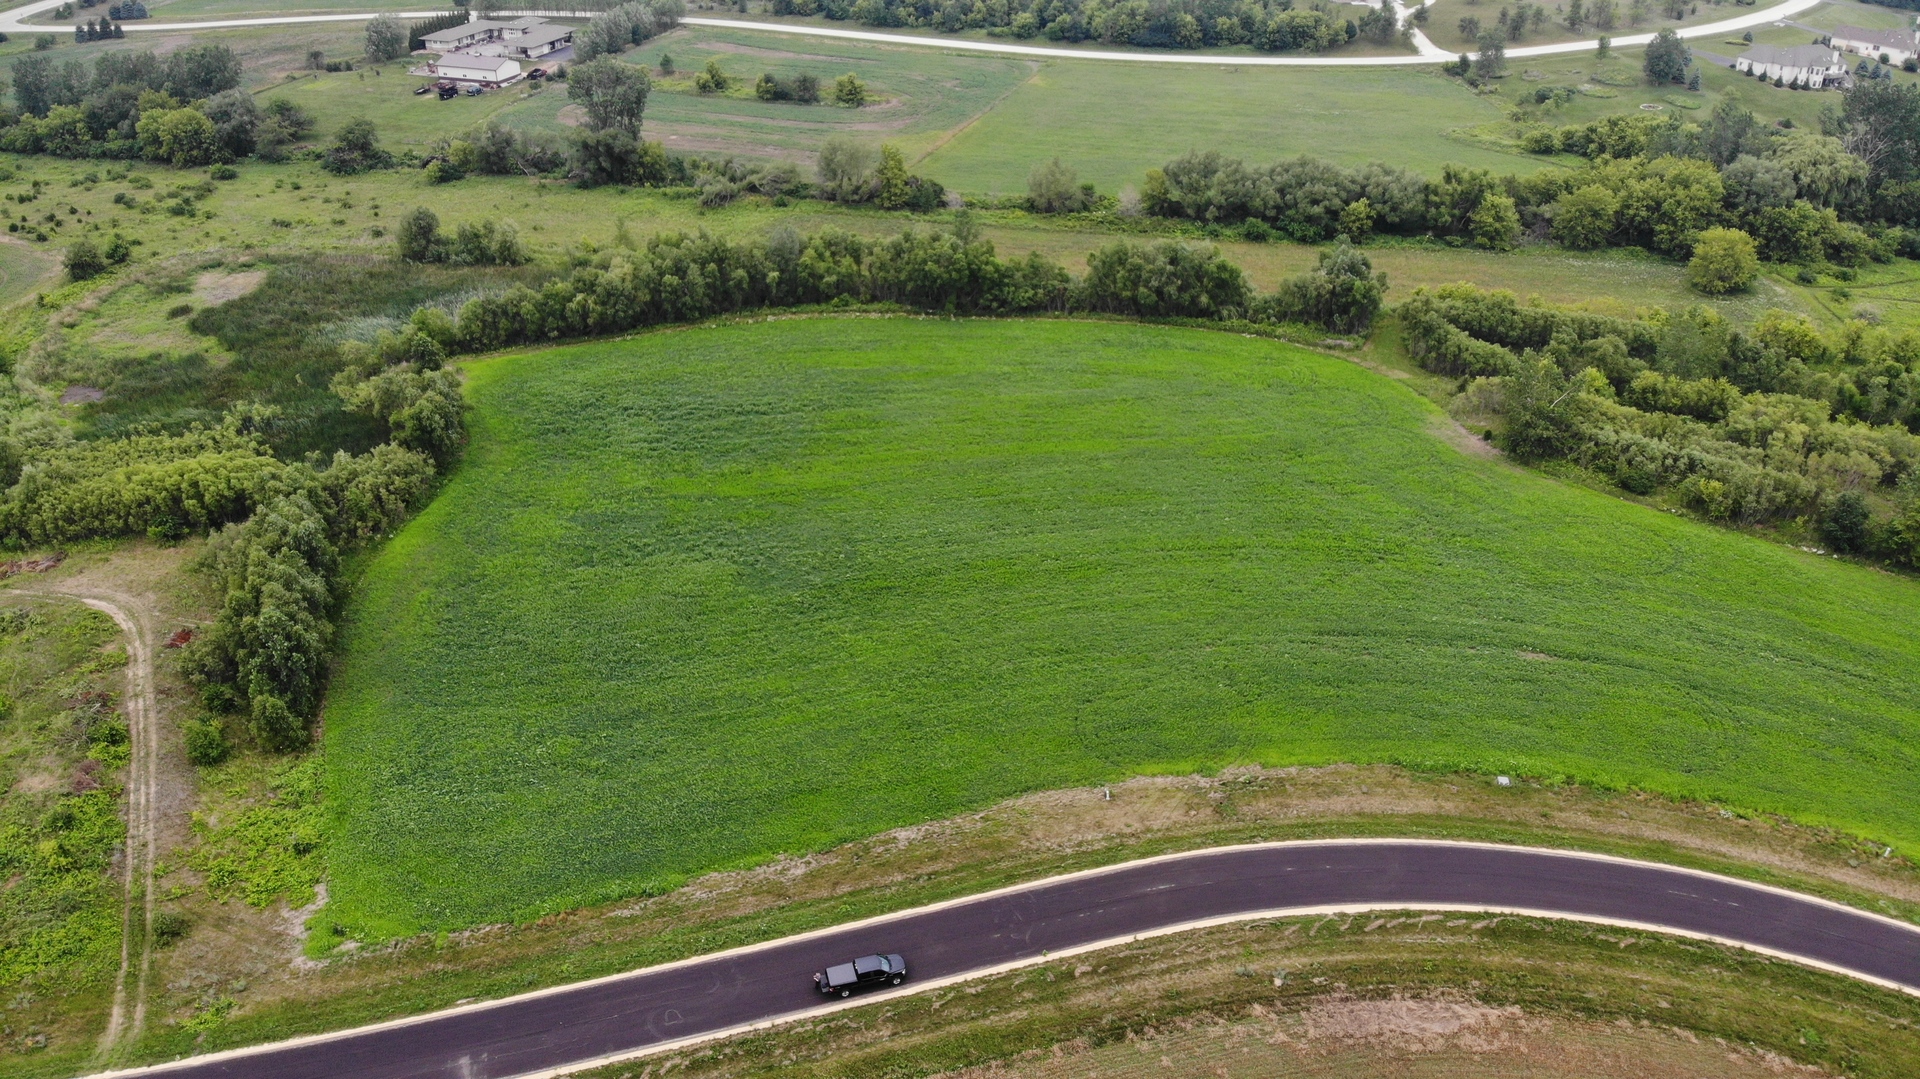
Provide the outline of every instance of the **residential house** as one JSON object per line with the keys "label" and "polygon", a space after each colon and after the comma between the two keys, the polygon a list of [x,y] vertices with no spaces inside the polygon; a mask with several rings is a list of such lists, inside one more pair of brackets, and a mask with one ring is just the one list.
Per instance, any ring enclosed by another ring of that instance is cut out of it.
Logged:
{"label": "residential house", "polygon": [[515,60],[504,57],[482,56],[464,52],[456,52],[448,54],[428,63],[424,69],[413,72],[448,81],[477,84],[490,87],[497,87],[518,79],[522,75],[521,65]]}
{"label": "residential house", "polygon": [[1767,80],[1818,88],[1846,82],[1848,68],[1843,55],[1831,47],[1820,45],[1782,47],[1756,45],[1736,58],[1735,69],[1744,74],[1756,75]]}
{"label": "residential house", "polygon": [[1837,27],[1830,36],[1833,48],[1878,60],[1884,56],[1890,64],[1899,65],[1920,55],[1920,42],[1912,29],[1888,30],[1871,30],[1843,24]]}

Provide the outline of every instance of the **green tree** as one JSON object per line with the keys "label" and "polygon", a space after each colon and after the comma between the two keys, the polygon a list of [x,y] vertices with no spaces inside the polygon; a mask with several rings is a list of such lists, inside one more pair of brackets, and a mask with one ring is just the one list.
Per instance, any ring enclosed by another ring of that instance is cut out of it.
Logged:
{"label": "green tree", "polygon": [[1662,28],[1647,46],[1644,59],[1644,71],[1648,79],[1657,84],[1681,82],[1691,61],[1690,51],[1682,39],[1670,28]]}
{"label": "green tree", "polygon": [[1035,168],[1028,174],[1029,206],[1038,213],[1070,213],[1085,210],[1090,200],[1079,184],[1076,172],[1062,163],[1057,156]]}
{"label": "green tree", "polygon": [[322,168],[338,175],[354,175],[378,168],[390,167],[393,157],[380,146],[374,124],[369,119],[359,118],[350,121],[341,128],[322,160]]}
{"label": "green tree", "polygon": [[874,155],[870,148],[843,136],[833,136],[822,145],[816,163],[816,180],[821,190],[832,200],[853,203],[862,202],[872,197]]}
{"label": "green tree", "polygon": [[1362,197],[1344,207],[1339,218],[1339,234],[1345,236],[1354,244],[1362,243],[1373,230],[1376,216],[1372,204],[1368,198]]}
{"label": "green tree", "polygon": [[83,281],[105,272],[109,267],[109,262],[92,240],[82,237],[65,250],[64,266],[70,278],[75,281]]}
{"label": "green tree", "polygon": [[1518,240],[1521,226],[1516,204],[1510,196],[1491,192],[1483,197],[1468,219],[1468,232],[1477,246],[1503,251],[1511,249]]}
{"label": "green tree", "polygon": [[873,201],[882,209],[896,210],[905,208],[912,196],[911,180],[902,155],[898,149],[890,144],[881,147],[879,166],[875,169],[876,193]]}
{"label": "green tree", "polygon": [[440,233],[440,223],[436,214],[428,208],[420,207],[408,213],[401,221],[396,236],[399,257],[405,261],[420,262],[442,261],[445,257],[444,247]]}
{"label": "green tree", "polygon": [[853,73],[847,73],[836,80],[833,89],[835,103],[848,107],[860,107],[867,103],[869,96],[866,84]]}
{"label": "green tree", "polygon": [[568,81],[568,99],[582,105],[586,113],[586,127],[591,131],[619,130],[638,138],[651,85],[649,76],[643,68],[607,56],[574,66]]}
{"label": "green tree", "polygon": [[152,160],[166,161],[180,167],[193,167],[210,164],[219,149],[214,124],[197,109],[183,108],[143,113],[135,128],[144,155]]}
{"label": "green tree", "polygon": [[1620,199],[1602,185],[1590,185],[1561,195],[1553,204],[1552,237],[1566,247],[1577,249],[1596,249],[1606,246],[1614,231]]}
{"label": "green tree", "polygon": [[1709,295],[1719,295],[1747,289],[1757,277],[1759,266],[1753,239],[1746,233],[1738,229],[1715,228],[1702,231],[1694,246],[1694,254],[1688,265],[1688,282],[1696,289]]}
{"label": "green tree", "polygon": [[365,32],[364,52],[369,61],[376,63],[394,60],[408,55],[409,35],[407,29],[391,15],[381,14],[368,23]]}
{"label": "green tree", "polygon": [[190,102],[207,98],[222,91],[237,88],[241,81],[241,62],[231,48],[220,44],[202,44],[181,49],[167,58],[163,89],[181,101]]}
{"label": "green tree", "polygon": [[1473,62],[1473,73],[1483,79],[1494,78],[1504,74],[1506,69],[1505,35],[1497,29],[1488,29],[1480,33],[1476,40],[1477,52]]}
{"label": "green tree", "polygon": [[694,82],[697,92],[704,94],[723,93],[732,85],[732,79],[721,67],[717,57],[708,60],[702,71],[696,74]]}

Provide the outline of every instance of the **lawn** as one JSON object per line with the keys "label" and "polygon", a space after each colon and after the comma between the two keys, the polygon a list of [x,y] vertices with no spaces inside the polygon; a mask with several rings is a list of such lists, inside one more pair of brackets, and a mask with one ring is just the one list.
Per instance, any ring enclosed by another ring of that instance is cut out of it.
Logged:
{"label": "lawn", "polygon": [[333,920],[362,937],[486,922],[657,887],[691,874],[954,814],[1016,792],[1239,762],[1414,761],[1627,784],[1784,812],[1907,845],[1919,840],[1920,585],[1659,513],[1463,452],[1436,434],[1441,417],[1410,390],[1340,359],[1223,333],[1097,323],[801,319],[670,332],[474,362],[472,449],[439,498],[367,565],[344,622],[344,658],[325,715]]}

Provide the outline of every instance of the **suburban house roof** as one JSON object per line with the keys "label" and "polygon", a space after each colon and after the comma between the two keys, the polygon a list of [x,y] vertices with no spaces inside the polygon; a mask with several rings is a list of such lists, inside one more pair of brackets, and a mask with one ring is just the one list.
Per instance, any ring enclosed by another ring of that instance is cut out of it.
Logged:
{"label": "suburban house roof", "polygon": [[1782,47],[1757,45],[1740,55],[1740,59],[1757,64],[1774,64],[1790,68],[1829,68],[1842,63],[1837,52],[1830,47],[1817,45]]}
{"label": "suburban house roof", "polygon": [[525,31],[516,37],[507,39],[507,43],[516,48],[526,48],[564,39],[576,32],[571,26],[547,25]]}
{"label": "suburban house roof", "polygon": [[464,53],[454,53],[443,57],[428,66],[436,74],[451,74],[456,71],[487,73],[498,78],[504,72],[508,78],[520,72],[519,64],[514,60],[503,57],[487,57]]}
{"label": "suburban house roof", "polygon": [[435,31],[422,36],[421,40],[429,44],[439,41],[452,41],[461,40],[481,34],[504,30],[508,24],[477,19],[454,27]]}
{"label": "suburban house roof", "polygon": [[1831,38],[1836,41],[1860,42],[1912,51],[1916,48],[1916,39],[1913,31],[1899,30],[1873,30],[1842,24],[1831,33]]}

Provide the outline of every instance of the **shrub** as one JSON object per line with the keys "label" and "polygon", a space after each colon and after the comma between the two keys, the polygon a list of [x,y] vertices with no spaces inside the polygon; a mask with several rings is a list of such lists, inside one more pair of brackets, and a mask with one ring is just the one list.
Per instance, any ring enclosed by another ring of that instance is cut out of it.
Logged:
{"label": "shrub", "polygon": [[167,910],[154,913],[151,925],[151,931],[154,944],[159,947],[167,947],[184,937],[190,929],[192,924],[189,918],[179,912]]}
{"label": "shrub", "polygon": [[70,278],[75,281],[87,280],[104,272],[109,268],[109,263],[97,245],[90,239],[83,237],[67,248],[64,258],[64,266]]}
{"label": "shrub", "polygon": [[256,740],[262,747],[274,752],[288,752],[302,747],[309,741],[305,721],[288,707],[285,701],[273,695],[261,695],[253,697],[251,707],[250,730]]}
{"label": "shrub", "polygon": [[1080,185],[1075,171],[1056,158],[1033,168],[1028,177],[1029,203],[1031,209],[1040,213],[1074,213],[1087,209],[1092,201],[1092,193]]}
{"label": "shrub", "polygon": [[703,94],[724,93],[732,84],[732,78],[721,68],[718,58],[710,58],[702,70],[696,74],[694,81],[696,92]]}
{"label": "shrub", "polygon": [[375,169],[391,167],[393,157],[380,146],[374,124],[369,120],[361,118],[349,121],[340,131],[322,158],[322,168],[337,175],[354,175]]}
{"label": "shrub", "polygon": [[1688,265],[1688,281],[1695,289],[1709,295],[1721,295],[1747,289],[1758,275],[1759,264],[1753,239],[1746,233],[1737,229],[1715,228],[1702,231],[1694,246],[1694,253]]}
{"label": "shrub", "polygon": [[220,764],[230,755],[231,747],[220,722],[211,718],[188,720],[183,727],[186,752],[190,761],[196,765],[211,766]]}
{"label": "shrub", "polygon": [[1832,550],[1842,553],[1856,553],[1865,550],[1869,543],[1869,529],[1871,521],[1871,512],[1865,497],[1858,491],[1849,490],[1839,494],[1826,507],[1819,520],[1819,529],[1822,538]]}
{"label": "shrub", "polygon": [[1382,307],[1387,286],[1385,273],[1374,273],[1366,254],[1343,241],[1333,249],[1320,254],[1317,268],[1309,273],[1295,276],[1283,282],[1267,314],[1276,321],[1304,321],[1335,332],[1348,333],[1363,332],[1370,327]]}
{"label": "shrub", "polygon": [[833,87],[834,99],[836,104],[847,107],[861,107],[869,101],[869,93],[866,84],[853,73],[847,73],[836,80]]}
{"label": "shrub", "polygon": [[1080,291],[1080,302],[1091,310],[1159,317],[1237,318],[1247,311],[1250,293],[1241,269],[1222,258],[1214,246],[1168,241],[1145,245],[1119,241],[1096,250],[1088,256],[1088,271]]}

